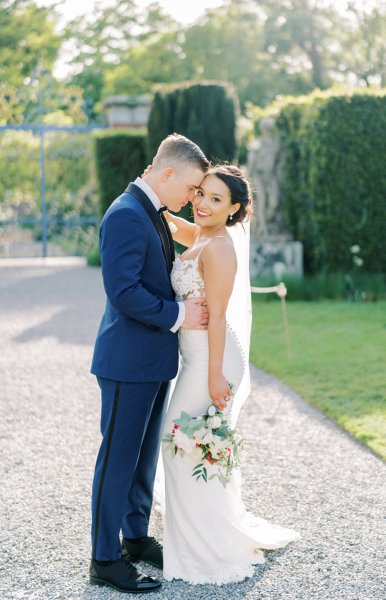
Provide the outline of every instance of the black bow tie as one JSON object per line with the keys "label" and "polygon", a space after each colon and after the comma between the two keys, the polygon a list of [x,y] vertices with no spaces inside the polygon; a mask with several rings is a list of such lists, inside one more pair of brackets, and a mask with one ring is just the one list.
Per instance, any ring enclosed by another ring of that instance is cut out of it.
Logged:
{"label": "black bow tie", "polygon": [[161,207],[162,208],[158,209],[158,213],[161,213],[169,209],[165,206],[161,206]]}

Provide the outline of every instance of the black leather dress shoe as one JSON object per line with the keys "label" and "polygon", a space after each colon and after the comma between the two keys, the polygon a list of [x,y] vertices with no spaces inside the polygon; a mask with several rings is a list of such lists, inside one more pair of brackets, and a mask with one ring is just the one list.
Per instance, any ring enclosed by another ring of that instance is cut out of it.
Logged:
{"label": "black leather dress shoe", "polygon": [[108,585],[122,592],[131,593],[142,593],[154,591],[161,587],[161,583],[157,580],[142,573],[124,557],[119,560],[106,562],[105,564],[98,564],[95,560],[91,560],[89,571],[90,577],[90,583],[98,585]]}
{"label": "black leather dress shoe", "polygon": [[163,568],[163,553],[161,544],[153,537],[142,537],[133,539],[123,538],[122,543],[122,554],[129,560],[133,562],[142,561],[161,569]]}

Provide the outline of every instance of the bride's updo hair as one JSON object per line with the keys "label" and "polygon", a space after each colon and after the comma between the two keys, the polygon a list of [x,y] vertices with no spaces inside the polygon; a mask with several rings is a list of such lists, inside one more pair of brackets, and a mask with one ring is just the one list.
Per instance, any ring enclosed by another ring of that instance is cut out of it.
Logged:
{"label": "bride's updo hair", "polygon": [[243,222],[248,220],[252,217],[253,211],[253,204],[252,195],[249,182],[247,178],[239,167],[229,164],[219,164],[210,167],[206,175],[214,175],[224,182],[230,192],[232,204],[240,203],[240,209],[234,214],[232,219],[228,218],[225,226],[232,226],[239,222]]}

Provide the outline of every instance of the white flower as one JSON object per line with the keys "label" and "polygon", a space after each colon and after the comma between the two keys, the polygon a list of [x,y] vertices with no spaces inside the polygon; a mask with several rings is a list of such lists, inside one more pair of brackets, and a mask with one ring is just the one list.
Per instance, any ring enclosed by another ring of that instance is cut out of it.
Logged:
{"label": "white flower", "polygon": [[211,430],[209,429],[207,429],[205,434],[202,439],[202,443],[205,444],[209,444],[213,443],[214,439],[214,436]]}
{"label": "white flower", "polygon": [[363,259],[357,256],[354,256],[353,259],[354,263],[358,266],[362,266],[363,264]]}
{"label": "white flower", "polygon": [[182,449],[184,451],[189,454],[193,449],[195,446],[195,440],[188,438],[188,436],[179,429],[176,429],[174,435],[174,441],[178,448]]}
{"label": "white flower", "polygon": [[210,405],[207,411],[207,414],[211,417],[215,415],[216,414],[216,410],[217,410],[215,406],[214,405]]}
{"label": "white flower", "polygon": [[350,249],[351,253],[356,254],[359,252],[360,252],[360,246],[356,244],[357,245],[353,245]]}
{"label": "white flower", "polygon": [[213,450],[217,453],[221,452],[223,450],[228,447],[230,443],[228,439],[223,439],[216,435],[214,435],[213,446]]}
{"label": "white flower", "polygon": [[207,431],[208,430],[204,427],[203,427],[194,432],[194,438],[197,443],[200,443],[202,440]]}
{"label": "white flower", "polygon": [[195,446],[190,454],[191,456],[197,460],[200,460],[202,457],[202,449],[199,447]]}
{"label": "white flower", "polygon": [[172,233],[176,233],[178,230],[177,226],[173,222],[168,220],[168,225],[171,232]]}
{"label": "white flower", "polygon": [[221,417],[217,415],[216,415],[214,416],[213,416],[207,420],[207,426],[211,428],[212,429],[216,429],[220,427],[221,425]]}

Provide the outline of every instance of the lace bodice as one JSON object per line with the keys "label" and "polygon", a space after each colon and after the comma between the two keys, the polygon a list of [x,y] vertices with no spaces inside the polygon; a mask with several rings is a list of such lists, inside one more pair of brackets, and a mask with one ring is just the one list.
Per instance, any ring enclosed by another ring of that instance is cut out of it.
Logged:
{"label": "lace bodice", "polygon": [[199,255],[195,258],[190,260],[181,260],[178,256],[175,261],[171,273],[171,280],[173,288],[176,294],[176,301],[182,301],[190,297],[197,297],[204,296],[204,281],[199,271],[198,264]]}

